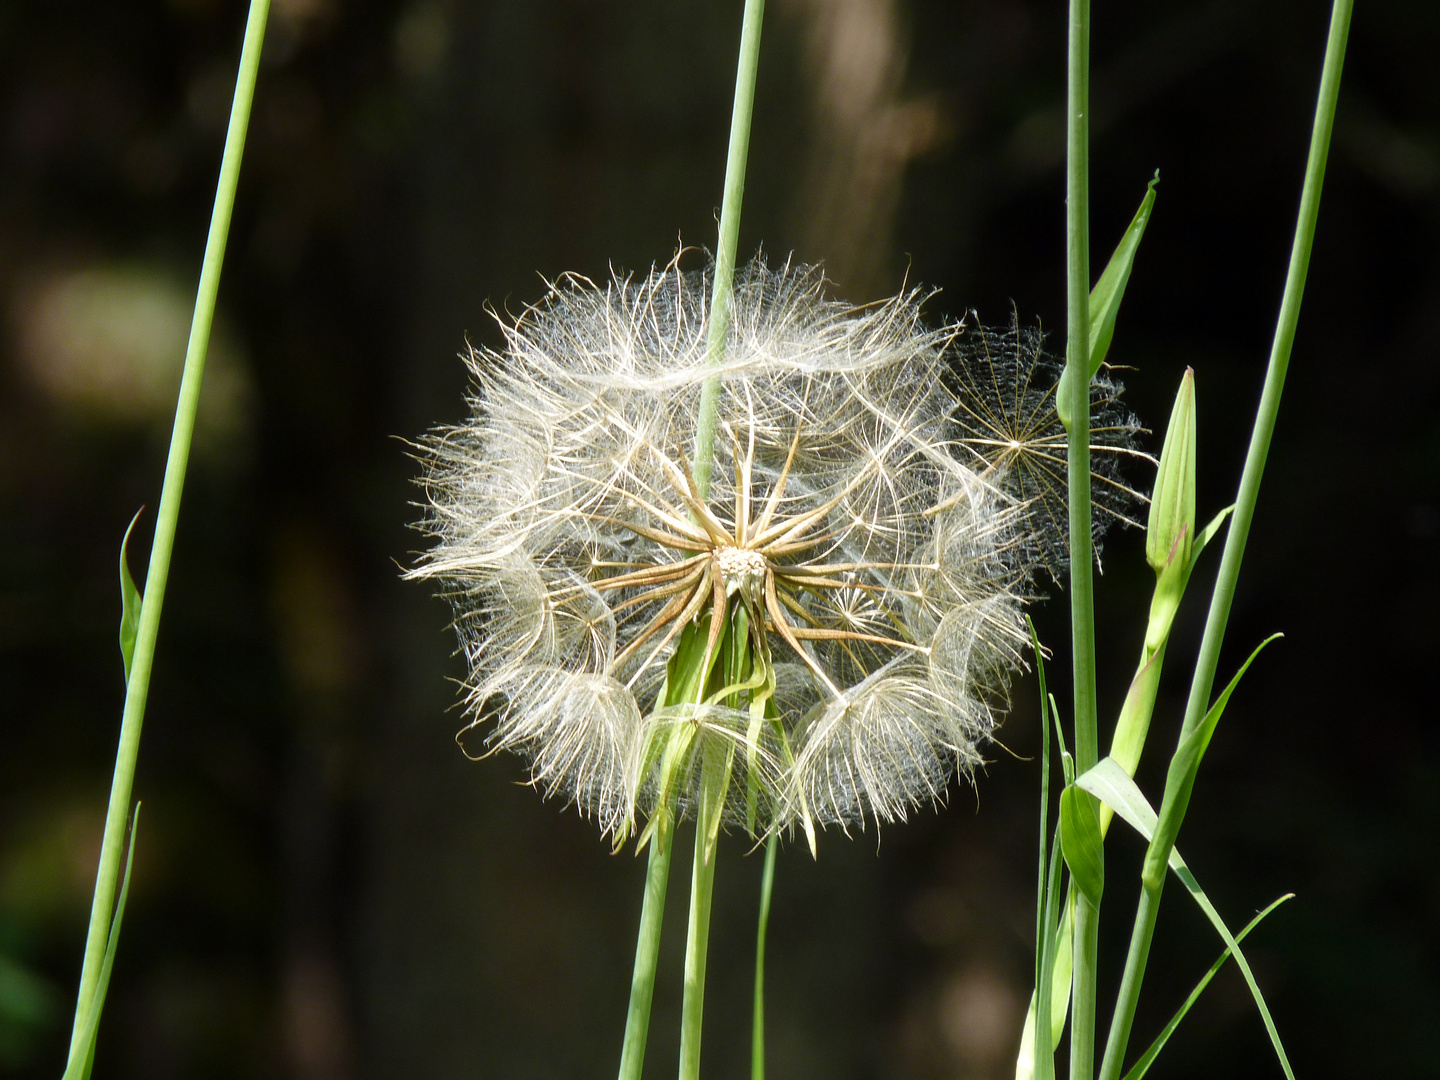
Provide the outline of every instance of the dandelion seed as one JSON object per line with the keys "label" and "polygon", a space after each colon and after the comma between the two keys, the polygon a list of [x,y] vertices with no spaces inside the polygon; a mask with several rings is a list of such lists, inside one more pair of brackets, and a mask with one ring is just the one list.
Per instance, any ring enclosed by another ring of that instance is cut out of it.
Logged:
{"label": "dandelion seed", "polygon": [[[522,753],[541,792],[570,800],[618,838],[660,806],[693,813],[703,767],[728,770],[727,820],[765,829],[803,820],[847,825],[902,819],[914,806],[942,799],[952,777],[978,763],[1026,641],[1019,610],[1036,570],[1059,571],[1063,538],[1064,445],[1052,404],[1056,369],[1040,354],[1038,334],[1014,326],[1003,334],[974,325],[923,326],[915,291],[861,309],[825,300],[818,268],[753,264],[737,276],[721,389],[714,476],[703,498],[688,463],[707,366],[708,273],[682,273],[677,260],[642,277],[617,276],[604,285],[566,275],[505,331],[504,352],[471,351],[471,418],[423,441],[431,549],[410,576],[440,581],[470,670],[465,699],[474,723],[488,722],[487,749]],[[702,679],[695,694],[678,701],[669,668],[678,648],[701,650],[707,665],[734,639],[746,643],[747,668]],[[1127,453],[1136,427],[1114,405],[1112,387],[1096,384],[1097,449]],[[1101,466],[1101,513],[1123,517],[1129,495]]]}

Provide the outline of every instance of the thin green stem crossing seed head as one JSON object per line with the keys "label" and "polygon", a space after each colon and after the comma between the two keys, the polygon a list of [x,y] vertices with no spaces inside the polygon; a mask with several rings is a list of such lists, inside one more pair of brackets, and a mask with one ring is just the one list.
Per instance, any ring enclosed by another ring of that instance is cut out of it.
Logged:
{"label": "thin green stem crossing seed head", "polygon": [[[754,822],[756,793],[766,829],[800,820],[846,825],[902,819],[914,805],[941,799],[952,776],[977,764],[1027,640],[1019,611],[1038,570],[1057,567],[1056,505],[1064,505],[1063,438],[1052,404],[1056,369],[1041,355],[1037,334],[956,324],[927,329],[914,291],[861,309],[827,300],[818,268],[755,262],[737,274],[728,347],[718,368],[707,363],[709,271],[682,272],[678,259],[643,276],[617,276],[603,285],[568,275],[505,330],[504,352],[471,351],[471,418],[422,442],[431,549],[410,576],[441,581],[470,670],[465,697],[474,724],[488,723],[487,752],[509,748],[528,757],[537,788],[572,801],[619,837],[665,798],[691,814],[698,794],[698,765],[675,772],[664,760],[681,724],[734,750],[727,820]],[[747,634],[754,671],[679,704],[665,694],[668,665],[693,625],[711,659],[727,632]],[[704,498],[689,465],[703,385],[718,369],[720,390],[714,470]],[[1136,428],[1097,388],[1097,443],[1125,451]]]}

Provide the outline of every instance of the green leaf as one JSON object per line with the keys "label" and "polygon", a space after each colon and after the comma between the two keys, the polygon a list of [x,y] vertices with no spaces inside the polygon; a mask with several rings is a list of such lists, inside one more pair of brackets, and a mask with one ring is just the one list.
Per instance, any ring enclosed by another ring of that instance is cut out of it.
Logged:
{"label": "green leaf", "polygon": [[[1135,215],[1090,295],[1090,377],[1094,376],[1103,362],[1112,341],[1117,314],[1132,269],[1135,256],[1151,215],[1155,199],[1155,189],[1160,176],[1157,170]],[[1057,408],[1062,421],[1068,429],[1069,420],[1065,388],[1068,369],[1060,381],[1056,396]]]}
{"label": "green leaf", "polygon": [[133,813],[122,881],[95,990],[86,1012],[80,1040],[76,1044],[61,1080],[88,1080],[92,1070],[99,1024],[117,949],[121,925],[128,895],[140,806],[138,802]]}
{"label": "green leaf", "polygon": [[[1185,1016],[1211,981],[1232,954],[1228,945],[1192,991],[1186,1000],[1134,1066],[1125,1074],[1124,1080],[1141,1080],[1166,1044]],[[1274,901],[1254,917],[1235,937],[1237,943],[1244,940],[1254,928],[1281,904],[1294,897],[1294,893],[1287,893]]]}
{"label": "green leaf", "polygon": [[126,679],[128,683],[141,613],[142,599],[129,570],[127,554],[128,542],[134,527],[143,511],[143,506],[132,519],[123,536],[119,560],[122,606],[122,614],[119,633],[120,646]]}
{"label": "green leaf", "polygon": [[[1106,757],[1076,780],[1075,787],[1085,790],[1109,806],[1148,841],[1153,840],[1157,823],[1157,815],[1135,783],[1113,759]],[[1267,1005],[1247,961],[1236,940],[1196,880],[1176,848],[1171,846],[1168,862],[1169,866],[1185,887],[1232,953],[1246,980],[1286,1076],[1294,1080],[1294,1075]]]}
{"label": "green leaf", "polygon": [[1198,562],[1201,553],[1205,547],[1215,535],[1234,510],[1233,504],[1221,511],[1204,526],[1196,536],[1192,546],[1189,572],[1193,572],[1195,566]]}
{"label": "green leaf", "polygon": [[1095,802],[1072,783],[1062,792],[1060,808],[1061,845],[1066,863],[1077,886],[1094,907],[1098,908],[1103,890],[1104,871],[1103,848]]}
{"label": "green leaf", "polygon": [[1197,769],[1210,741],[1216,726],[1229,700],[1240,680],[1261,651],[1271,642],[1284,635],[1280,633],[1275,633],[1263,640],[1252,652],[1211,707],[1200,724],[1180,745],[1177,749],[1174,761],[1186,768]]}

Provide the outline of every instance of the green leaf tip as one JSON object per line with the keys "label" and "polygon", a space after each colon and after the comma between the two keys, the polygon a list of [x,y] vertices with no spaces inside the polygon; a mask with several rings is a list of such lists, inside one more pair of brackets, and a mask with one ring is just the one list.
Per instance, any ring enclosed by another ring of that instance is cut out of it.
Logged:
{"label": "green leaf tip", "polygon": [[[1156,169],[1137,212],[1123,235],[1108,264],[1090,293],[1090,365],[1089,373],[1092,378],[1104,361],[1112,340],[1119,307],[1133,267],[1134,259],[1150,218],[1160,177]],[[1056,398],[1058,415],[1068,430],[1070,420],[1066,387],[1068,368],[1061,379]]]}
{"label": "green leaf tip", "polygon": [[122,610],[119,632],[119,640],[126,683],[129,679],[141,613],[142,599],[129,570],[127,552],[129,538],[144,509],[143,505],[133,517],[124,534],[120,551],[119,564]]}

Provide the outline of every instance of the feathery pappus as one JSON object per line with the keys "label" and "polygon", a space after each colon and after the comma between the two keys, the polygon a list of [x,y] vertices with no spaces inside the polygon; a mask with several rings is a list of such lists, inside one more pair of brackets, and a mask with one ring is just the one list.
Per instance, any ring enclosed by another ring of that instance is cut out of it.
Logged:
{"label": "feathery pappus", "polygon": [[[893,821],[944,796],[951,779],[979,763],[1027,644],[1021,608],[1041,580],[1064,570],[1066,508],[1065,434],[1053,406],[1060,366],[1042,352],[1040,333],[1017,325],[998,331],[969,320],[927,328],[917,290],[859,308],[827,299],[819,267],[754,262],[736,274],[728,342],[719,366],[707,362],[711,270],[681,271],[679,258],[644,275],[616,275],[603,284],[568,274],[504,329],[503,351],[470,350],[470,417],[421,441],[429,550],[408,576],[440,582],[467,662],[466,707],[488,750],[523,754],[541,793],[570,800],[619,840],[660,806],[693,813],[705,767],[729,769],[724,817],[749,829]],[[1097,533],[1140,501],[1120,480],[1117,465],[1132,449],[1137,426],[1103,377],[1091,387]],[[719,377],[713,480],[698,481],[691,468],[703,387]],[[676,650],[700,649],[711,666],[730,640],[744,643],[742,668],[708,675],[679,695]]]}

